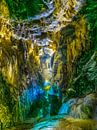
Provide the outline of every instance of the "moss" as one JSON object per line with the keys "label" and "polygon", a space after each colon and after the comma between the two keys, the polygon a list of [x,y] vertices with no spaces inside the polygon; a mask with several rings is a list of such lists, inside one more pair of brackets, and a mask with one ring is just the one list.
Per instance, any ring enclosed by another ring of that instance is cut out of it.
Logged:
{"label": "moss", "polygon": [[57,130],[59,127],[59,129],[63,129],[70,130],[70,129],[75,130],[93,130],[97,128],[97,122],[92,120],[84,120],[80,119],[68,118],[69,119],[61,120],[59,124],[59,126],[54,130]]}
{"label": "moss", "polygon": [[93,110],[92,109],[90,106],[82,106],[82,110],[87,116],[87,118],[92,118],[92,114],[91,114]]}
{"label": "moss", "polygon": [[0,117],[3,127],[4,128],[8,127],[13,124],[13,120],[14,122],[13,118],[13,114],[15,113],[14,109],[15,103],[15,99],[13,98],[15,98],[12,94],[10,90],[10,87],[13,87],[7,82],[6,81],[2,75],[1,73],[0,75],[0,98],[1,96],[0,101]]}

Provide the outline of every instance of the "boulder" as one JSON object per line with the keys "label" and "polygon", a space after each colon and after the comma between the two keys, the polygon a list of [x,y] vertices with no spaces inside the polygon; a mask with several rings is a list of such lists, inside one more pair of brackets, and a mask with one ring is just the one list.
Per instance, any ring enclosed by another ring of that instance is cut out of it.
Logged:
{"label": "boulder", "polygon": [[70,111],[70,115],[75,118],[88,119],[92,119],[95,112],[96,105],[97,103],[96,104],[97,100],[97,99],[95,95],[96,94],[88,94],[90,95],[85,96],[87,97],[81,98],[77,101],[77,103],[72,106]]}

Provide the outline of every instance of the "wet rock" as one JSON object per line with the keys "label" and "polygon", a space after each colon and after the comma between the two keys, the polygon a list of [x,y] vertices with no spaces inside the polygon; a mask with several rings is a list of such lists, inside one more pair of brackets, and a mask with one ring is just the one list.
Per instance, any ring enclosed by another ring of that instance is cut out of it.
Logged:
{"label": "wet rock", "polygon": [[71,112],[71,107],[75,105],[73,104],[76,104],[76,99],[71,99],[65,103],[63,103],[58,113],[59,114],[65,114],[69,115],[70,110]]}
{"label": "wet rock", "polygon": [[77,104],[78,105],[83,103],[83,99],[78,99]]}
{"label": "wet rock", "polygon": [[92,94],[88,95],[84,98],[79,99],[76,104],[71,107],[70,115],[74,117],[74,118],[89,119],[95,118],[93,116],[95,112],[95,110],[97,99],[95,96],[95,94]]}
{"label": "wet rock", "polygon": [[[96,101],[97,101],[97,97],[93,94],[89,94],[91,95],[87,95],[84,99],[84,103],[82,104],[87,105],[93,107],[91,106],[96,105],[97,104]],[[95,104],[95,103],[96,103],[96,104]]]}

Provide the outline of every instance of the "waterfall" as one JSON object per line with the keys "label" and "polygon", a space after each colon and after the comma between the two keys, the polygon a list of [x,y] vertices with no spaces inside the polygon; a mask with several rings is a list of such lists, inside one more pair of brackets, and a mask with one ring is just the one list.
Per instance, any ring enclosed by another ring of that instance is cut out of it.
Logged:
{"label": "waterfall", "polygon": [[21,117],[23,121],[25,118],[26,118],[28,113],[29,113],[31,106],[33,103],[34,102],[38,100],[43,96],[44,92],[40,86],[34,82],[31,82],[27,89],[25,89],[22,93],[19,98],[19,105],[20,113],[22,117]]}
{"label": "waterfall", "polygon": [[70,107],[76,103],[76,99],[72,99],[70,100],[65,103],[63,103],[58,113],[59,115],[62,114],[69,114],[70,110]]}

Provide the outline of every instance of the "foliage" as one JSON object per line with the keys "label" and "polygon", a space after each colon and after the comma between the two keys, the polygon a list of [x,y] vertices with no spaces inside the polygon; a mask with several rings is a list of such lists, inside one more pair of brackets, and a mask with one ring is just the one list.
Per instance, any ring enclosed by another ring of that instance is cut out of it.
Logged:
{"label": "foliage", "polygon": [[97,32],[97,1],[95,0],[86,0],[86,4],[80,12],[82,14],[84,14],[88,22],[88,25],[89,37],[92,44],[90,45],[93,46],[97,48],[97,44],[96,46],[97,40],[97,34],[96,36]]}
{"label": "foliage", "polygon": [[9,115],[8,107],[3,105],[4,104],[0,104],[0,120],[2,124],[2,127],[5,128],[10,126],[11,118],[12,117],[10,113]]}
{"label": "foliage", "polygon": [[9,84],[5,81],[3,76],[2,75],[1,73],[0,76],[0,122],[1,120],[3,127],[2,125],[3,128],[8,127],[12,124],[9,123],[12,123],[13,107],[14,109],[15,102],[12,95],[11,96],[10,87],[9,89],[10,84]]}
{"label": "foliage", "polygon": [[97,86],[96,88],[97,84],[96,85],[97,81],[97,34],[96,36],[97,32],[97,1],[95,0],[86,0],[86,4],[79,13],[82,15],[84,15],[85,19],[87,20],[87,24],[88,28],[87,27],[88,35],[88,39],[90,43],[90,49],[87,51],[83,52],[81,56],[76,60],[76,65],[75,63],[76,68],[76,72],[73,84],[74,85],[73,87],[75,91],[76,89],[76,96],[80,96],[85,95],[88,93],[95,92],[97,92]]}
{"label": "foliage", "polygon": [[44,6],[42,0],[14,0],[16,1],[10,0],[6,0],[6,2],[8,6],[11,18],[12,17],[17,18],[24,19],[28,17],[32,16],[40,12],[41,10]]}
{"label": "foliage", "polygon": [[[0,101],[1,103],[3,101],[5,105],[7,105],[8,106],[10,111],[12,111],[12,97],[10,91],[9,86],[12,86],[6,82],[1,74],[0,75],[0,98],[1,96]],[[8,99],[10,100],[7,100]]]}

